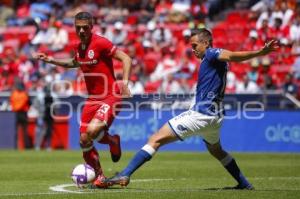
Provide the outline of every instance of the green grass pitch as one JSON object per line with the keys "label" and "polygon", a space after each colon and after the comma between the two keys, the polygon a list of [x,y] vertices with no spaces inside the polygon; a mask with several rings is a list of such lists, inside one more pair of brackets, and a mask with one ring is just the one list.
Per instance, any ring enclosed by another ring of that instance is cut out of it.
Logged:
{"label": "green grass pitch", "polygon": [[[59,199],[67,198],[71,199],[101,199],[112,198],[116,199],[120,198],[124,199],[165,198],[180,198],[184,199],[193,198],[226,198],[230,199],[251,198],[265,198],[269,199],[280,198],[300,198],[300,154],[295,154],[233,153],[233,154],[244,173],[257,189],[253,191],[243,191],[221,190],[222,187],[235,185],[234,181],[218,162],[206,153],[161,152],[156,154],[153,160],[149,162],[137,171],[132,177],[132,181],[127,188],[114,187],[106,190],[92,190],[86,189],[80,190],[73,186],[69,175],[73,167],[82,161],[80,151],[54,151],[50,152],[42,151],[14,151],[0,150],[0,198],[10,199],[11,198],[50,199],[50,198]],[[100,152],[101,163],[107,176],[113,175],[116,171],[120,171],[128,162],[133,155],[133,152],[125,152],[119,163],[112,163],[108,152]]]}

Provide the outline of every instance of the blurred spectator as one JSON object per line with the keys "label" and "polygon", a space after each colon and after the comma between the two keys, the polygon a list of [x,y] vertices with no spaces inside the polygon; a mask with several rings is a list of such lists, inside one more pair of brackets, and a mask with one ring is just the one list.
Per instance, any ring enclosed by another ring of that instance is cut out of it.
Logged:
{"label": "blurred spectator", "polygon": [[40,149],[42,140],[42,136],[44,133],[45,128],[44,124],[44,120],[43,120],[45,108],[44,101],[45,94],[43,89],[44,85],[44,81],[41,79],[39,79],[37,84],[36,87],[33,88],[36,94],[33,100],[32,105],[30,108],[30,117],[32,117],[36,118],[35,138],[35,149],[38,150]]}
{"label": "blurred spectator", "polygon": [[112,43],[119,46],[123,44],[127,36],[127,32],[124,28],[124,24],[122,22],[118,21],[114,23],[114,27],[112,31],[110,31],[106,32],[105,36],[110,40],[112,41]]}
{"label": "blurred spectator", "polygon": [[167,74],[164,78],[160,88],[159,87],[159,91],[160,93],[171,94],[181,94],[185,93],[185,91],[184,89],[174,77],[173,74],[169,73],[171,74]]}
{"label": "blurred spectator", "polygon": [[268,7],[264,9],[266,9],[266,10],[260,14],[258,20],[256,22],[256,29],[258,30],[262,28],[263,27],[263,23],[265,23],[269,25],[269,18],[271,17],[272,11],[271,7]]}
{"label": "blurred spectator", "polygon": [[47,34],[49,46],[50,50],[55,51],[59,51],[64,49],[65,45],[69,43],[69,39],[68,34],[66,30],[62,28],[62,22],[60,21],[56,21],[55,23],[54,21],[53,27],[49,28],[46,34]]}
{"label": "blurred spectator", "polygon": [[177,43],[176,54],[177,55],[180,57],[186,56],[185,55],[190,48],[189,40],[191,33],[190,29],[186,29],[182,31],[182,33],[183,39],[178,41]]}
{"label": "blurred spectator", "polygon": [[150,76],[150,80],[151,78],[150,74],[152,74],[157,68],[158,63],[161,58],[161,54],[157,52],[155,52],[153,48],[153,44],[148,40],[144,40],[142,44],[143,45],[144,57],[143,55],[144,67],[144,73],[146,76]]}
{"label": "blurred spectator", "polygon": [[3,58],[2,59],[3,69],[7,71],[9,76],[10,75],[17,77],[19,73],[19,69],[18,65],[16,52],[11,48],[6,48],[3,54],[4,54]]}
{"label": "blurred spectator", "polygon": [[288,40],[289,39],[283,38],[279,40],[280,44],[280,47],[276,53],[276,58],[274,59],[275,61],[274,63],[282,64],[286,64],[291,65],[294,63],[294,57],[292,57],[292,51],[291,53],[292,47],[291,45]]}
{"label": "blurred spectator", "polygon": [[16,114],[16,126],[17,130],[16,137],[16,144],[18,141],[18,131],[20,127],[21,129],[24,140],[25,148],[28,149],[33,147],[32,141],[29,136],[28,131],[28,122],[27,113],[29,109],[30,103],[29,95],[28,95],[24,85],[22,82],[16,79],[15,86],[12,92],[10,97],[10,101],[12,109]]}
{"label": "blurred spectator", "polygon": [[260,90],[257,84],[255,83],[257,82],[250,81],[247,75],[244,75],[243,80],[244,81],[238,81],[236,85],[236,93],[241,94],[256,94],[260,92]]}
{"label": "blurred spectator", "polygon": [[14,80],[14,76],[10,74],[9,73],[7,70],[2,70],[1,61],[0,62],[0,91],[10,91],[12,89]]}
{"label": "blurred spectator", "polygon": [[51,150],[51,141],[53,130],[53,125],[54,119],[52,114],[54,114],[53,110],[51,106],[53,104],[54,100],[51,94],[49,86],[45,86],[42,91],[38,90],[38,94],[35,101],[37,108],[39,112],[39,116],[37,119],[37,125],[36,136],[35,149],[39,151],[41,147],[45,147],[47,150]]}
{"label": "blurred spectator", "polygon": [[259,60],[257,59],[252,59],[251,63],[251,67],[250,71],[247,72],[247,76],[249,80],[255,82],[255,84],[258,80],[259,76],[258,70],[259,64]]}
{"label": "blurred spectator", "polygon": [[144,88],[141,82],[139,81],[138,76],[134,75],[130,77],[130,80],[128,84],[128,87],[133,95],[138,94],[143,94],[144,92]]}
{"label": "blurred spectator", "polygon": [[45,77],[46,78],[44,78],[47,84],[51,84],[56,82],[60,82],[58,81],[61,80],[61,74],[57,72],[57,68],[53,67],[51,68],[50,68]]}
{"label": "blurred spectator", "polygon": [[154,31],[152,37],[153,41],[157,44],[160,44],[160,46],[166,46],[170,44],[171,42],[173,37],[171,32],[168,28],[164,27],[164,24],[159,24],[158,28]]}
{"label": "blurred spectator", "polygon": [[196,73],[197,66],[199,63],[194,59],[193,54],[191,50],[191,49],[185,51],[185,53],[179,61],[178,63],[179,69],[176,74],[176,77],[181,78],[187,79],[188,80],[192,80],[194,83],[197,79],[194,78],[194,73]]}
{"label": "blurred spectator", "polygon": [[265,18],[262,22],[262,24],[261,28],[257,29],[257,32],[259,36],[259,39],[264,43],[266,43],[269,39],[270,41],[271,36],[270,32],[271,32],[270,28],[268,24],[268,20],[266,19]]}
{"label": "blurred spectator", "polygon": [[131,57],[132,61],[131,71],[131,75],[136,76],[137,76],[138,79],[144,81],[146,77],[145,78],[144,69],[144,65],[143,60],[138,57],[136,53],[136,50],[134,46],[129,46],[128,49],[128,55]]}
{"label": "blurred spectator", "polygon": [[277,90],[277,88],[273,81],[272,77],[271,77],[267,75],[266,74],[265,81],[265,88],[270,91],[272,90],[274,90],[272,91]]}
{"label": "blurred spectator", "polygon": [[30,80],[30,76],[33,71],[33,65],[31,61],[27,59],[27,57],[23,54],[22,53],[19,57],[18,69],[19,73],[18,75],[26,85]]}
{"label": "blurred spectator", "polygon": [[157,5],[157,0],[142,0],[140,4],[141,7],[138,13],[135,12],[135,15],[137,15],[138,19],[137,19],[139,23],[145,24],[150,21],[151,21],[152,18],[154,18],[156,3]]}
{"label": "blurred spectator", "polygon": [[161,80],[162,79],[168,75],[176,72],[179,71],[179,65],[176,60],[175,57],[174,53],[167,53],[158,64],[155,70],[150,76],[150,80],[153,81]]}
{"label": "blurred spectator", "polygon": [[296,42],[295,42],[292,48],[292,52],[291,50],[292,55],[296,56],[295,60],[292,66],[292,71],[294,72],[296,79],[300,80],[300,41]]}
{"label": "blurred spectator", "polygon": [[281,6],[282,18],[282,26],[285,27],[289,25],[292,17],[294,15],[294,11],[288,7],[288,5],[286,1],[281,1],[280,8]]}
{"label": "blurred spectator", "polygon": [[[267,10],[271,13],[269,8],[272,8],[273,7],[275,2],[273,1],[275,0],[250,0],[251,10],[251,11],[258,12],[262,13],[262,14]],[[268,18],[271,15],[267,15]],[[253,6],[253,2],[255,2],[254,4]]]}
{"label": "blurred spectator", "polygon": [[296,84],[294,83],[293,76],[292,74],[287,74],[285,80],[285,82],[282,88],[284,93],[288,93],[294,96],[295,97],[297,97],[298,88]]}
{"label": "blurred spectator", "polygon": [[[294,82],[293,75],[291,74],[287,74],[285,78],[285,82],[282,87],[282,90],[284,94],[288,94],[294,97],[295,98],[297,98],[298,91],[298,87],[297,86]],[[288,99],[284,99],[286,100],[281,101],[280,107],[283,108],[295,108],[295,104],[291,103],[292,102]]]}
{"label": "blurred spectator", "polygon": [[55,0],[57,1],[52,1],[51,19],[53,19],[51,20],[58,21],[56,20],[62,21],[64,17],[66,11],[65,8],[65,0]]}
{"label": "blurred spectator", "polygon": [[274,19],[274,23],[273,27],[270,28],[270,34],[272,38],[279,39],[279,40],[281,39],[285,39],[283,38],[287,39],[289,35],[289,27],[285,26],[283,26],[282,19],[280,18],[276,18]]}
{"label": "blurred spectator", "polygon": [[72,82],[67,80],[62,80],[60,81],[56,81],[52,83],[53,89],[53,93],[51,94],[56,95],[59,97],[67,97],[72,96],[74,92],[72,84]]}
{"label": "blurred spectator", "polygon": [[36,33],[32,39],[31,41],[31,45],[36,49],[40,46],[38,45],[44,44],[45,44],[45,45],[49,43],[48,27],[48,23],[47,22],[43,22],[39,24],[39,28],[36,32]]}
{"label": "blurred spectator", "polygon": [[15,14],[7,18],[7,25],[10,26],[25,26],[23,25],[28,24],[28,22],[34,20],[30,18],[29,8],[30,10],[30,4],[29,0],[24,0],[20,1]]}
{"label": "blurred spectator", "polygon": [[237,82],[236,77],[234,73],[230,71],[227,72],[226,87],[226,93],[235,93],[236,91],[236,84]]}
{"label": "blurred spectator", "polygon": [[191,6],[191,0],[173,0],[172,5],[167,18],[167,22],[180,23],[185,22],[188,17],[189,17]]}
{"label": "blurred spectator", "polygon": [[164,22],[169,13],[169,12],[171,9],[172,5],[170,1],[166,0],[160,0],[156,6],[155,11],[155,16],[156,14],[155,18],[157,18],[157,21],[162,22]]}
{"label": "blurred spectator", "polygon": [[289,33],[289,37],[292,42],[300,42],[300,14],[298,15],[296,15],[296,17],[293,21],[292,25],[290,26]]}
{"label": "blurred spectator", "polygon": [[156,29],[156,22],[154,21],[149,21],[146,26],[147,29],[144,35],[143,34],[143,38],[144,42],[146,40],[152,41],[153,37],[153,34]]}
{"label": "blurred spectator", "polygon": [[247,39],[243,45],[242,49],[245,50],[256,50],[261,49],[262,45],[263,47],[263,42],[258,38],[259,36],[256,30],[251,30],[249,33],[249,35]]}
{"label": "blurred spectator", "polygon": [[101,18],[103,22],[107,23],[108,24],[112,24],[118,21],[124,22],[127,17],[129,13],[128,9],[126,7],[122,7],[121,1],[109,2],[108,0],[108,4],[106,6],[100,7],[98,14],[99,18]]}
{"label": "blurred spectator", "polygon": [[0,3],[0,27],[5,26],[6,24],[7,17],[8,18],[10,17],[13,16],[14,13],[12,8],[4,4]]}

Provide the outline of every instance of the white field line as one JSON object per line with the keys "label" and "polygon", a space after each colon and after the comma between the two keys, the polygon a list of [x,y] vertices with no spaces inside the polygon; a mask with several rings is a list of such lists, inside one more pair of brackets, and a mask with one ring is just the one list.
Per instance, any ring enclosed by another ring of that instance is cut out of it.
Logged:
{"label": "white field line", "polygon": [[288,177],[249,177],[246,179],[255,180],[300,180],[300,177],[292,176]]}
{"label": "white field line", "polygon": [[[92,191],[94,190],[89,191],[81,190],[83,191],[77,190],[67,190],[66,188],[70,187],[74,187],[77,185],[73,184],[60,184],[62,185],[58,185],[49,187],[49,188],[52,192],[47,192],[25,193],[6,193],[0,194],[0,197],[19,196],[26,196],[47,195],[52,195],[71,194],[92,194],[99,193],[99,191]],[[141,190],[119,189],[113,189],[115,190],[109,189],[105,189],[107,190],[102,190],[101,193],[133,193],[139,193],[154,192],[158,193],[169,192],[175,192],[182,191],[184,190],[172,189],[157,189]],[[250,180],[300,180],[300,177],[292,176],[290,177],[249,177]],[[169,178],[167,179],[134,179],[130,181],[134,183],[137,182],[145,182],[166,181],[171,181],[176,179]],[[203,190],[200,189],[185,189],[185,190],[193,192],[198,192]],[[300,189],[291,189],[288,191],[299,191]],[[182,180],[187,180],[189,179],[183,178],[179,179]],[[226,178],[215,178],[218,179],[228,179]]]}

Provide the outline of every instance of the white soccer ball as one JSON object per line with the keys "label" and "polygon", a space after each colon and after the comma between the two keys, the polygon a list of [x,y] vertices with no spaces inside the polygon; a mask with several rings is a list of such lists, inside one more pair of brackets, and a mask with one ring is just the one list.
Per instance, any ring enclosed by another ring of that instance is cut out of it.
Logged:
{"label": "white soccer ball", "polygon": [[86,164],[79,164],[72,170],[71,177],[74,183],[79,187],[84,187],[84,185],[86,185],[90,183],[95,179],[96,175],[94,170],[90,165]]}

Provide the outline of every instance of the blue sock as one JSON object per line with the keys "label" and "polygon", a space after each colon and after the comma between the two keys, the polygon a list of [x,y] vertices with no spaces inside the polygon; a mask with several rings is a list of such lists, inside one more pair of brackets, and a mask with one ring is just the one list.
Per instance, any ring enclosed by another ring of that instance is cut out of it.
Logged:
{"label": "blue sock", "polygon": [[140,151],[136,153],[136,154],[133,158],[129,163],[125,169],[119,174],[122,176],[131,176],[133,172],[139,168],[142,165],[146,162],[150,160],[152,157],[153,156],[146,151],[142,149]]}
{"label": "blue sock", "polygon": [[229,155],[227,155],[221,162],[226,169],[238,183],[241,186],[246,187],[250,184],[240,170],[237,164],[236,163],[235,159],[233,158]]}

